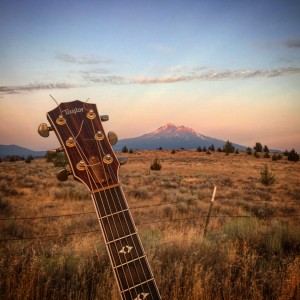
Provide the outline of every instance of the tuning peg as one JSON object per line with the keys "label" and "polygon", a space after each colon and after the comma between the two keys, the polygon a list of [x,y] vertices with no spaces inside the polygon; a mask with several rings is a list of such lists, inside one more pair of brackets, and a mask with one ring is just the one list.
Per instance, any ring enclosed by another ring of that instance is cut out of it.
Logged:
{"label": "tuning peg", "polygon": [[52,131],[52,128],[51,127],[47,127],[49,126],[45,123],[41,123],[38,128],[38,133],[43,137],[48,137],[49,135],[49,131]]}
{"label": "tuning peg", "polygon": [[50,155],[53,154],[57,153],[62,152],[64,151],[63,147],[58,147],[60,148],[48,150],[47,153],[48,154]]}
{"label": "tuning peg", "polygon": [[59,171],[56,176],[58,180],[62,181],[66,181],[68,178],[68,176],[72,174],[70,171],[66,169],[63,169]]}
{"label": "tuning peg", "polygon": [[101,115],[100,118],[101,121],[104,122],[109,120],[109,116],[107,115]]}
{"label": "tuning peg", "polygon": [[123,156],[118,156],[117,158],[120,164],[121,165],[125,165],[127,162],[127,157]]}
{"label": "tuning peg", "polygon": [[111,145],[112,146],[114,146],[118,141],[118,137],[116,133],[112,132],[108,132],[108,138]]}

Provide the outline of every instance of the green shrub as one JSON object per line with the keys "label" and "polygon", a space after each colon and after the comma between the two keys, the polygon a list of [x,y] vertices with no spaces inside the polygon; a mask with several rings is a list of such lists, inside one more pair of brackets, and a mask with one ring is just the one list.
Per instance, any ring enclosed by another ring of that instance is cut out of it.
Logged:
{"label": "green shrub", "polygon": [[266,164],[263,169],[260,172],[260,177],[261,175],[260,182],[265,185],[267,185],[265,186],[272,185],[275,181],[275,177],[269,170],[268,166]]}
{"label": "green shrub", "polygon": [[156,157],[150,167],[151,170],[161,170],[162,167],[160,162],[159,162],[157,158]]}

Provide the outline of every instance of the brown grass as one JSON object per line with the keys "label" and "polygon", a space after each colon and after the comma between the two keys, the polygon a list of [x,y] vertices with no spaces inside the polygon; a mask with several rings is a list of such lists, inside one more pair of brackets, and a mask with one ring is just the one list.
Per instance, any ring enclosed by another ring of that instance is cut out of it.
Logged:
{"label": "brown grass", "polygon": [[[128,164],[120,169],[120,178],[126,195],[163,299],[300,299],[300,163],[289,162],[285,159],[277,161],[250,156],[244,153],[227,155],[213,151],[210,155],[193,151],[176,151],[175,155],[168,151],[137,151],[130,155]],[[88,192],[83,186],[70,178],[68,182],[57,182],[55,175],[58,169],[41,158],[29,164],[21,162],[0,162],[0,218],[9,220],[0,220],[1,239],[0,244],[0,299],[118,299],[118,294],[95,213],[67,217],[59,217],[28,219],[13,219],[19,217],[53,216],[83,212],[92,212],[94,208]],[[265,186],[260,183],[260,172],[266,163],[276,178],[274,185]],[[217,192],[206,239],[202,237],[213,188],[216,184]],[[156,156],[162,165],[161,171],[150,171],[150,165]],[[84,231],[89,232],[85,234],[65,235]]]}

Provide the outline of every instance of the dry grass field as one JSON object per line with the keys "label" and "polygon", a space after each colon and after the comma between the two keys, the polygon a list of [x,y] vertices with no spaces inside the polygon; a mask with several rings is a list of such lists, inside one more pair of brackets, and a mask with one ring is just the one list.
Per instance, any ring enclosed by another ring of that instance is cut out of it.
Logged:
{"label": "dry grass field", "polygon": [[[142,151],[127,155],[129,159],[128,164],[120,168],[120,179],[163,299],[300,299],[300,163],[288,162],[285,157],[278,161],[250,156],[245,153],[227,155],[213,151],[210,155],[203,152],[181,150],[172,155],[170,151],[157,151]],[[1,230],[0,245],[0,299],[119,299],[118,294],[92,202],[86,187],[70,178],[67,182],[58,182],[55,175],[59,169],[42,159],[37,159],[28,164],[23,161],[0,163],[0,226]],[[260,172],[266,164],[275,177],[275,183],[265,187],[260,181]],[[214,185],[218,188],[205,238],[203,234]],[[156,156],[162,164],[162,171],[150,171],[150,165]]]}

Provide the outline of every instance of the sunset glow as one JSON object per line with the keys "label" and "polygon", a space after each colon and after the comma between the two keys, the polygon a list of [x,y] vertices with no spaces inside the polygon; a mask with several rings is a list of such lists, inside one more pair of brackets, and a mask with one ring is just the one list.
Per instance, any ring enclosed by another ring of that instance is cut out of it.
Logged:
{"label": "sunset glow", "polygon": [[259,141],[270,148],[284,150],[294,148],[300,153],[300,6],[299,1],[113,1],[21,1],[13,0],[0,2],[1,68],[0,87],[0,144],[15,144],[35,150],[44,150],[59,145],[54,135],[46,143],[37,133],[38,124],[46,121],[46,113],[56,106],[50,94],[59,102],[90,99],[90,103],[96,103],[100,114],[108,114],[111,120],[105,124],[106,131],[115,130],[120,138],[134,137],[154,130],[168,122],[187,126],[202,134],[252,147]]}

